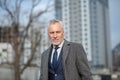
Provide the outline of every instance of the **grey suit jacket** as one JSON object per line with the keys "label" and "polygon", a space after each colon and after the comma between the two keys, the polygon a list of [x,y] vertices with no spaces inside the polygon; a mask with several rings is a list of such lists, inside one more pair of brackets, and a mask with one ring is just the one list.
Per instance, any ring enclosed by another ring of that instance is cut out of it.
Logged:
{"label": "grey suit jacket", "polygon": [[[81,44],[80,44],[69,42],[65,40],[63,47],[63,51],[62,60],[63,68],[64,70],[65,80],[92,80],[91,75],[90,69],[89,68],[86,54]],[[42,55],[41,60],[41,71],[40,80],[48,80],[48,59],[50,55],[50,49],[52,48],[47,49]]]}

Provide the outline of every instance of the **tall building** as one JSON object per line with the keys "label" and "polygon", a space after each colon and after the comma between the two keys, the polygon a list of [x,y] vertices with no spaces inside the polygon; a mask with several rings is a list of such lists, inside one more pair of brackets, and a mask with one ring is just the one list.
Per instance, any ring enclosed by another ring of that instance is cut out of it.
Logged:
{"label": "tall building", "polygon": [[[59,6],[59,10],[60,8],[62,12],[62,19],[65,31],[65,37],[69,40],[73,42],[82,43],[83,46],[88,56],[88,60],[90,61],[92,66],[103,67],[107,67],[111,68],[112,66],[112,60],[110,46],[110,37],[109,14],[108,0],[62,0],[61,5],[62,5],[61,9]],[[59,0],[55,0],[55,5],[60,4],[56,2]],[[57,10],[58,7],[55,7],[56,13],[56,14],[58,13]]]}
{"label": "tall building", "polygon": [[[62,0],[55,0],[55,4],[56,2],[55,7],[55,15],[56,19],[62,20]],[[58,3],[58,4],[57,5],[57,3]]]}
{"label": "tall building", "polygon": [[90,26],[91,30],[91,42],[92,54],[93,64],[96,65],[100,64],[100,66],[103,66],[108,67],[112,66],[112,58],[110,43],[110,33],[109,18],[109,11],[108,0],[91,0],[90,3],[90,20],[91,26],[90,24],[91,28]]}

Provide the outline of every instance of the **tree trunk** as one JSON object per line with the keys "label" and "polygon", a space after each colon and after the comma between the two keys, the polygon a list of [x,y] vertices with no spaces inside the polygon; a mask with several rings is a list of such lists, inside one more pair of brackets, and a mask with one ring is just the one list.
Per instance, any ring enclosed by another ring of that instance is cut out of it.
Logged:
{"label": "tree trunk", "polygon": [[19,44],[18,37],[19,39],[18,34],[18,25],[17,24],[13,24],[13,30],[14,40],[13,38],[14,48],[15,53],[14,56],[15,54],[14,59],[14,80],[20,80],[21,76],[20,78],[20,64],[19,66],[20,62],[20,56],[21,58],[20,54],[19,47],[18,48]]}
{"label": "tree trunk", "polygon": [[19,69],[17,68],[15,68],[14,73],[14,80],[20,80],[20,76]]}
{"label": "tree trunk", "polygon": [[15,79],[13,80],[20,80],[20,71],[19,60],[19,56],[17,56],[18,52],[15,57],[14,70],[14,75]]}

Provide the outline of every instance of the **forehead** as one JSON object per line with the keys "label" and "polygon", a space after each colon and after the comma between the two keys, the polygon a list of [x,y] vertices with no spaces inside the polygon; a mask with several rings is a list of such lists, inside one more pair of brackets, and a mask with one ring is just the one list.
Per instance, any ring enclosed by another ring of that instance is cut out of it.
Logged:
{"label": "forehead", "polygon": [[48,27],[48,31],[62,31],[63,29],[62,30],[62,25],[59,23],[53,23],[55,24],[50,24]]}

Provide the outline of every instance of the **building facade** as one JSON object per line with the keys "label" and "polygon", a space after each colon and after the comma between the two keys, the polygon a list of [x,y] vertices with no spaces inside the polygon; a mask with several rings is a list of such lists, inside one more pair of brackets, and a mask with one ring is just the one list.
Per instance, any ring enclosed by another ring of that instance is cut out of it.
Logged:
{"label": "building facade", "polygon": [[[55,6],[54,4],[55,8],[54,7],[55,10],[55,15],[56,19],[62,20],[62,0],[55,0]],[[58,4],[57,5],[57,3],[58,3]]]}
{"label": "building facade", "polygon": [[[83,46],[88,56],[88,60],[90,61],[92,66],[103,67],[107,67],[111,68],[112,66],[112,59],[110,49],[111,49],[110,44],[110,34],[109,17],[109,11],[108,0],[62,0],[61,5],[62,5],[61,9],[62,13],[62,19],[64,27],[65,33],[65,37],[69,40],[73,42],[81,43]],[[56,14],[58,13],[57,10],[58,9],[54,9],[56,10]],[[60,3],[56,3],[55,3],[56,5]],[[57,8],[59,7],[54,7]],[[57,2],[57,0],[55,1]]]}
{"label": "building facade", "polygon": [[114,47],[112,51],[113,61],[113,70],[115,71],[119,70],[117,71],[120,71],[120,42],[119,44],[115,46],[115,49]]}

